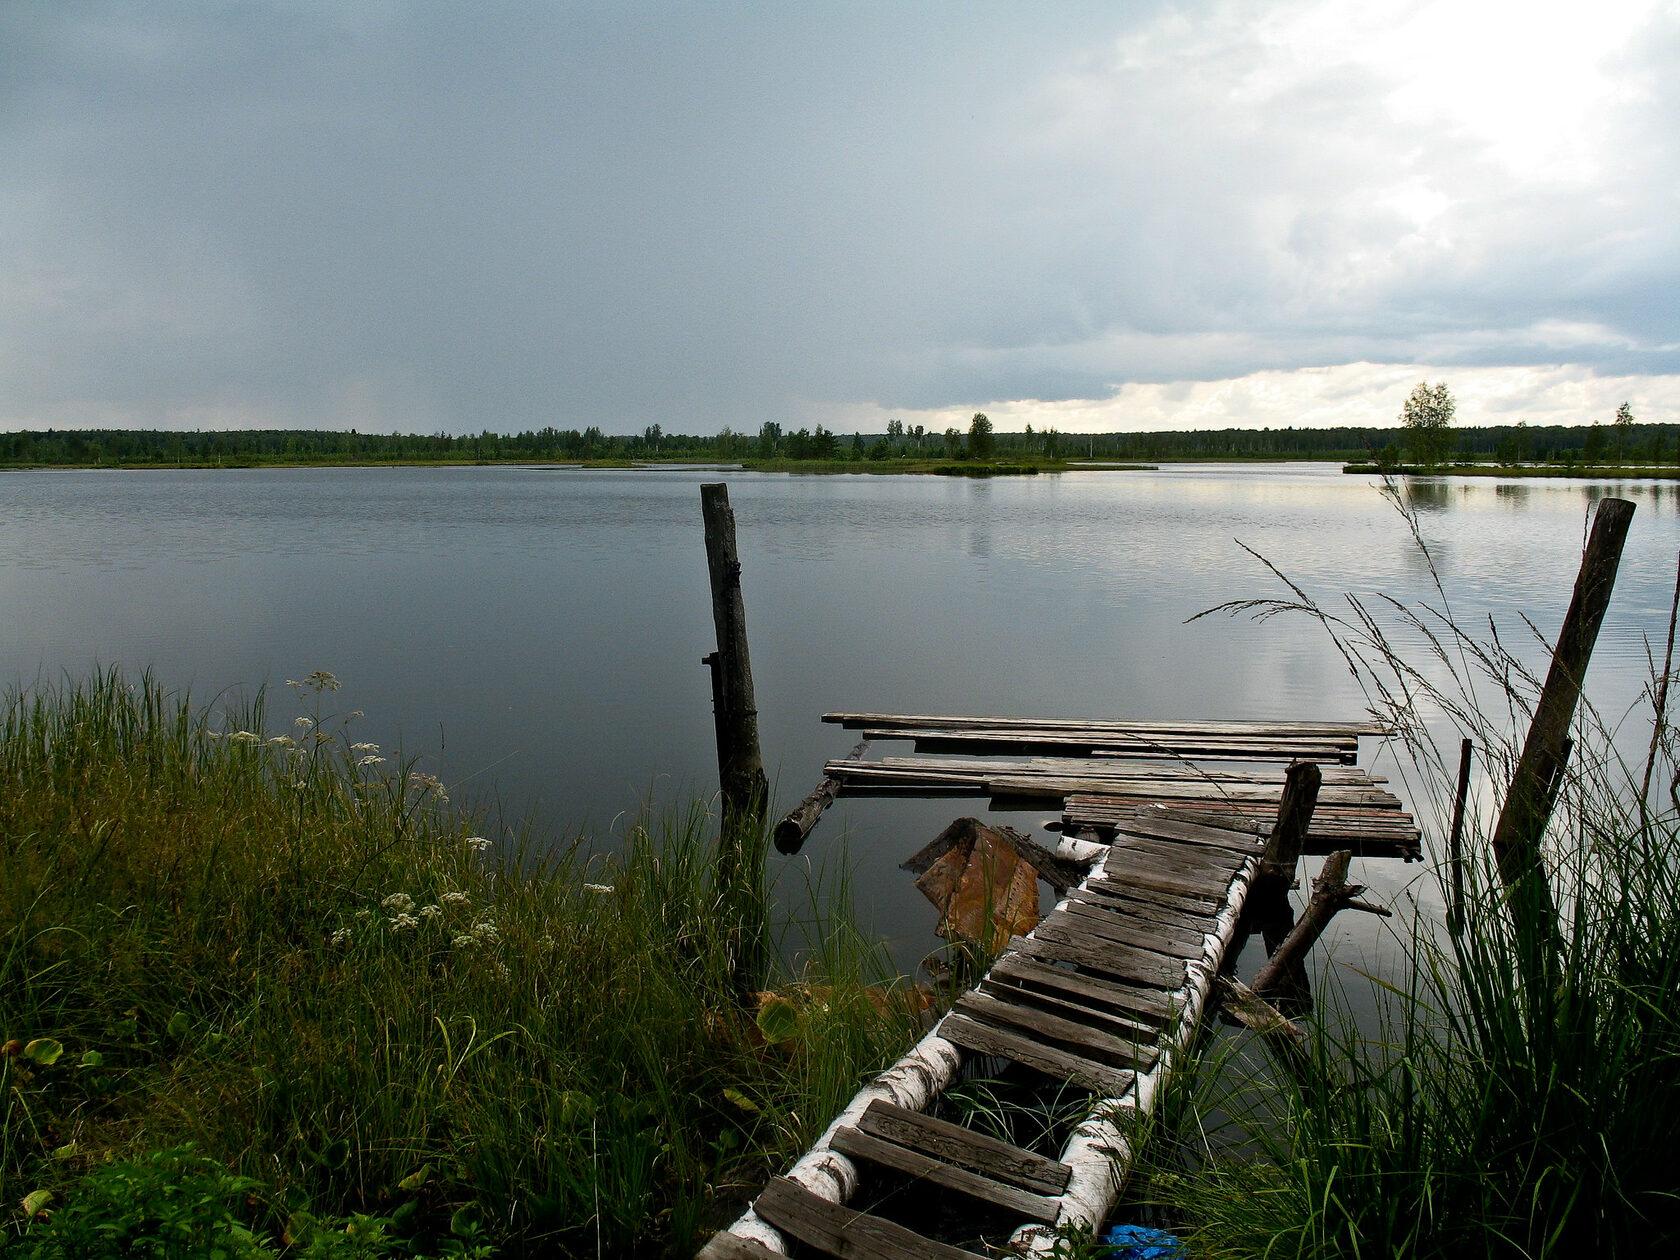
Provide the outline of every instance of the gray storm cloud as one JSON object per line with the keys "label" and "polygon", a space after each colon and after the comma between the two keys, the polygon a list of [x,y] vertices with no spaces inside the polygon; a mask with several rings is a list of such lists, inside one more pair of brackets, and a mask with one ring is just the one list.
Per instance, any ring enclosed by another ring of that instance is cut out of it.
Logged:
{"label": "gray storm cloud", "polygon": [[[1622,378],[1680,373],[1680,184],[1676,6],[1636,5],[1592,63],[1575,150],[1547,143],[1513,163],[1520,127],[1487,101],[1433,112],[1370,31],[1322,31],[1334,7],[1128,6],[305,5],[12,5],[0,10],[0,276],[0,424],[511,429],[546,425],[709,432],[811,408],[866,414],[1024,398],[1056,403],[1107,398],[1126,384],[1205,381],[1363,361],[1491,368],[1559,365]],[[1395,29],[1430,16],[1394,6]]]}

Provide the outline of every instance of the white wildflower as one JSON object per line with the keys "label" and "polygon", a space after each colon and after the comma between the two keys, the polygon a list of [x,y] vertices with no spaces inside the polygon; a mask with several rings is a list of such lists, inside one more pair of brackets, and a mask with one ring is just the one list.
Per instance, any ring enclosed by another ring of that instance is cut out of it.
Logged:
{"label": "white wildflower", "polygon": [[474,836],[465,838],[464,843],[476,852],[482,853],[490,847],[492,842],[487,838],[479,836]]}
{"label": "white wildflower", "polygon": [[331,691],[337,691],[341,685],[334,675],[329,672],[321,670],[317,670],[310,673],[303,681],[305,686],[311,686],[318,690]]}
{"label": "white wildflower", "polygon": [[431,904],[421,908],[418,913],[420,918],[424,920],[428,920],[441,917],[443,913],[442,909],[436,904]]}
{"label": "white wildflower", "polygon": [[294,726],[301,732],[306,732],[312,728],[315,724],[313,719],[306,716],[300,716],[294,720]]}
{"label": "white wildflower", "polygon": [[254,732],[242,730],[235,732],[228,736],[229,739],[246,744],[258,744],[263,742],[263,736]]}
{"label": "white wildflower", "polygon": [[352,710],[347,716],[348,719],[356,719],[364,716],[364,712],[360,710]]}
{"label": "white wildflower", "polygon": [[446,793],[444,786],[436,776],[419,772],[411,772],[409,777],[410,785],[420,792],[429,792],[437,801],[447,803],[449,799]]}
{"label": "white wildflower", "polygon": [[222,738],[226,738],[227,734],[226,732],[205,729],[204,733],[207,738],[217,739]]}
{"label": "white wildflower", "polygon": [[356,742],[351,745],[352,751],[359,753],[376,753],[380,750],[378,743],[364,742]]}
{"label": "white wildflower", "polygon": [[454,891],[442,894],[439,899],[440,903],[445,906],[459,906],[464,907],[468,905],[470,901],[468,894],[464,892]]}
{"label": "white wildflower", "polygon": [[413,898],[405,892],[395,892],[385,897],[381,903],[382,908],[400,914],[405,914],[413,910],[415,904]]}
{"label": "white wildflower", "polygon": [[483,941],[493,944],[499,943],[499,933],[496,925],[492,920],[484,919],[475,924],[472,930],[473,934]]}
{"label": "white wildflower", "polygon": [[267,742],[272,746],[291,749],[295,747],[295,741],[288,735],[281,734],[269,738]]}
{"label": "white wildflower", "polygon": [[307,788],[307,783],[303,780],[295,780],[292,784],[293,791],[302,792]]}
{"label": "white wildflower", "polygon": [[356,767],[361,768],[376,766],[385,762],[386,758],[373,754],[368,754],[357,759],[355,763]]}
{"label": "white wildflower", "polygon": [[479,946],[480,942],[478,937],[470,934],[457,935],[453,940],[453,947],[460,949],[474,948]]}
{"label": "white wildflower", "polygon": [[355,916],[359,921],[366,922],[371,920],[374,916],[372,910],[364,908],[356,911]]}
{"label": "white wildflower", "polygon": [[351,934],[349,928],[341,928],[331,933],[330,944],[336,948],[342,948],[348,945],[351,938]]}
{"label": "white wildflower", "polygon": [[511,979],[511,974],[505,962],[498,960],[495,965],[496,972],[499,978],[505,981]]}
{"label": "white wildflower", "polygon": [[612,894],[616,888],[612,885],[593,883],[585,883],[583,887],[585,891],[597,894]]}
{"label": "white wildflower", "polygon": [[419,925],[419,920],[411,914],[405,912],[398,914],[389,920],[389,924],[393,930],[401,932],[415,930]]}

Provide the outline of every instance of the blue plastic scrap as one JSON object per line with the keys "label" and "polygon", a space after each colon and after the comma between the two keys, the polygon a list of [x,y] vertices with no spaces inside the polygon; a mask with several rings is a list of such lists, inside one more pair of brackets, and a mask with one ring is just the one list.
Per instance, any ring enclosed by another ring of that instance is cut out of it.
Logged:
{"label": "blue plastic scrap", "polygon": [[1133,1225],[1118,1225],[1110,1228],[1103,1240],[1109,1247],[1107,1254],[1110,1260],[1184,1260],[1185,1255],[1180,1239],[1161,1230]]}

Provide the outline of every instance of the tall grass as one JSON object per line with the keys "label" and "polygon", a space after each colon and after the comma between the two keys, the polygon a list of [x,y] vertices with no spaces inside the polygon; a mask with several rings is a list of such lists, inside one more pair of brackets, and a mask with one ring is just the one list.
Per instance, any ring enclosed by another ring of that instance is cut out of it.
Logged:
{"label": "tall grass", "polygon": [[[633,827],[610,852],[517,836],[480,837],[437,782],[356,739],[352,719],[329,712],[336,682],[321,674],[294,685],[305,711],[272,731],[264,703],[216,717],[144,678],[132,684],[116,672],[9,698],[0,730],[0,1155],[7,1201],[39,1187],[73,1195],[76,1177],[112,1158],[189,1143],[267,1188],[256,1212],[278,1230],[292,1211],[393,1213],[420,1238],[474,1215],[492,1240],[579,1255],[692,1251],[706,1226],[727,1219],[770,1165],[805,1145],[869,1072],[891,1060],[919,1031],[913,1004],[891,989],[866,992],[886,965],[825,906],[802,911],[817,948],[806,973],[762,978],[823,999],[800,1002],[797,1035],[767,1043],[734,981],[743,941],[762,929],[763,890],[717,887],[711,822],[702,808]],[[24,1048],[51,1042],[64,1048],[56,1061]]]}
{"label": "tall grass", "polygon": [[[1472,827],[1463,919],[1418,917],[1407,940],[1407,964],[1397,976],[1369,977],[1379,1015],[1376,1030],[1353,1019],[1347,995],[1333,983],[1309,1026],[1310,1069],[1237,1070],[1244,1056],[1225,1052],[1174,1095],[1173,1127],[1149,1191],[1178,1217],[1201,1257],[1671,1255],[1680,1244],[1680,951],[1680,802],[1657,808],[1641,799],[1641,774],[1618,757],[1606,726],[1589,706],[1576,722],[1576,752],[1544,847],[1560,920],[1557,959],[1542,958],[1515,933],[1482,825]],[[1398,648],[1387,619],[1351,597],[1345,611],[1326,611],[1295,586],[1287,600],[1248,602],[1251,612],[1305,612],[1324,623],[1373,703],[1411,753],[1415,795],[1443,800],[1451,786],[1428,724],[1445,722],[1472,737],[1496,784],[1506,782],[1539,684],[1496,632],[1481,640],[1462,629],[1438,583],[1439,603],[1377,610],[1398,616],[1413,655]],[[1673,778],[1673,736],[1659,708],[1655,756],[1668,760],[1659,781]]]}

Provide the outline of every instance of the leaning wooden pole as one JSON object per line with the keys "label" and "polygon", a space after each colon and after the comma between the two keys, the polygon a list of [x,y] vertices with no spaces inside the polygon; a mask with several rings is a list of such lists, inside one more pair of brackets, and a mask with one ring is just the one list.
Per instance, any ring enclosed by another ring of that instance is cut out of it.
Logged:
{"label": "leaning wooden pole", "polygon": [[748,651],[734,517],[725,483],[707,483],[700,488],[717,645],[714,696],[723,823],[726,836],[736,836],[762,822],[769,791],[760,748],[757,711]]}
{"label": "leaning wooden pole", "polygon": [[1635,504],[1622,499],[1605,498],[1598,506],[1572,597],[1543,688],[1494,833],[1492,845],[1500,877],[1509,892],[1518,933],[1525,943],[1550,955],[1557,941],[1556,914],[1541,853],[1541,842],[1567,754],[1570,729],[1582,689],[1582,682],[1609,602]]}

